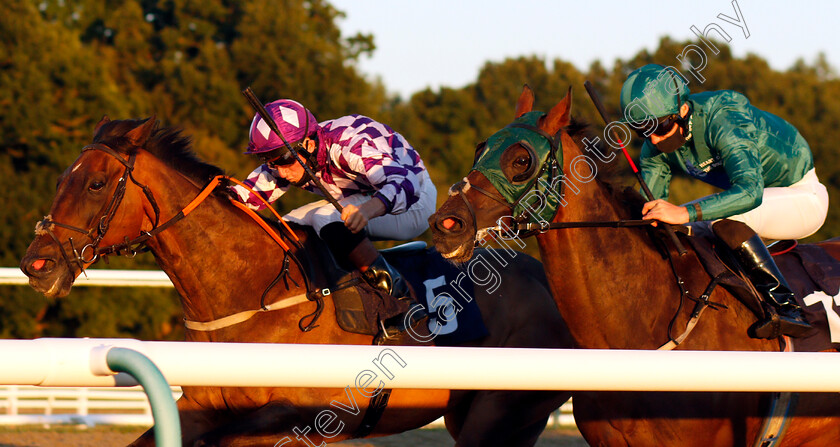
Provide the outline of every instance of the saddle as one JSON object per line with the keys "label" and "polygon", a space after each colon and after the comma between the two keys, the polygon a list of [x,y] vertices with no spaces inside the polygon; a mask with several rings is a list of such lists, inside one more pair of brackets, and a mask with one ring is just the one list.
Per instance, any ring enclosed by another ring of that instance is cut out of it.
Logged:
{"label": "saddle", "polygon": [[[803,337],[792,339],[795,351],[813,352],[840,348],[840,274],[840,262],[828,254],[824,248],[813,244],[798,244],[794,241],[778,241],[769,245],[768,248],[780,270],[793,290],[797,303],[803,310],[808,321],[814,326],[815,330]],[[707,273],[713,278],[719,278],[719,283],[743,303],[759,318],[763,318],[765,310],[761,300],[746,275],[740,274],[739,268],[726,247],[718,241],[712,231],[708,222],[697,222],[689,225],[691,236],[683,238],[694,250]]]}
{"label": "saddle", "polygon": [[[427,247],[425,242],[415,241],[379,251],[389,263],[400,272],[408,282],[418,303],[424,306],[430,316],[429,327],[435,329],[434,344],[450,346],[485,337],[488,333],[475,300],[471,281],[457,279],[463,273],[456,267],[442,258],[435,250]],[[313,233],[318,261],[324,268],[325,274],[324,283],[316,284],[318,298],[331,299],[335,305],[336,317],[339,327],[348,332],[376,336],[380,331],[380,322],[406,311],[383,292],[370,286],[357,271],[346,270],[336,260],[324,242]],[[458,288],[453,290],[452,281],[458,281]],[[452,298],[449,304],[439,297]],[[451,318],[452,309],[456,309],[456,318]]]}
{"label": "saddle", "polygon": [[[317,298],[329,298],[334,302],[337,322],[341,329],[349,332],[367,335],[376,335],[380,330],[380,322],[407,311],[407,304],[403,302],[396,302],[382,291],[373,287],[364,280],[358,271],[345,269],[335,258],[325,243],[316,236],[312,238],[317,246],[316,252],[325,273],[325,284],[316,284],[317,288],[316,294]],[[425,243],[410,243],[393,248],[390,256],[387,249],[380,251],[387,259],[395,253],[404,255],[425,249]]]}

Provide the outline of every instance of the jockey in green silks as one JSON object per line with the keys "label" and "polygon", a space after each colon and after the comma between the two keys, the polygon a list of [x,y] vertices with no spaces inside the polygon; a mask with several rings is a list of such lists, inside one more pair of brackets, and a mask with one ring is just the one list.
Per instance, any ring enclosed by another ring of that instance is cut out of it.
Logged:
{"label": "jockey in green silks", "polygon": [[[643,218],[674,224],[711,220],[714,233],[731,249],[770,307],[768,317],[751,328],[751,335],[760,338],[774,338],[780,335],[801,336],[811,329],[795,300],[792,292],[761,239],[800,239],[815,233],[826,220],[829,194],[816,176],[811,149],[796,128],[781,118],[753,106],[743,94],[729,90],[691,94],[682,76],[673,68],[650,64],[633,71],[623,85],[620,98],[624,119],[644,140],[641,156],[641,173],[655,199],[643,205]],[[721,192],[678,206],[667,201],[673,168],[719,188]]]}

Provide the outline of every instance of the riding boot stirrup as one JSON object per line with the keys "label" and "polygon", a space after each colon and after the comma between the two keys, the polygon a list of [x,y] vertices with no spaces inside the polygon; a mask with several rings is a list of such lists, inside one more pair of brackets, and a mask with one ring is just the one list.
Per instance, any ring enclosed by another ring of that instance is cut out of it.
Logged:
{"label": "riding boot stirrup", "polygon": [[400,273],[389,264],[381,254],[375,260],[363,273],[363,277],[371,286],[383,291],[397,299],[410,298],[409,290],[406,282]]}
{"label": "riding boot stirrup", "polygon": [[383,256],[379,255],[373,263],[367,268],[363,274],[364,279],[373,287],[383,291],[398,300],[404,300],[409,302],[409,311],[381,322],[382,328],[382,337],[391,338],[406,330],[408,326],[413,327],[428,317],[424,307],[415,301],[412,297],[407,283],[403,276],[387,262]]}

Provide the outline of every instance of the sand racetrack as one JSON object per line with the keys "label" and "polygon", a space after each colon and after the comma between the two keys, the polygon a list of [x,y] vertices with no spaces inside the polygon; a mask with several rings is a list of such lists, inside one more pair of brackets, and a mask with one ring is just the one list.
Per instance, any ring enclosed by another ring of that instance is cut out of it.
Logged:
{"label": "sand racetrack", "polygon": [[[78,429],[70,427],[55,427],[48,429],[37,427],[25,427],[23,428],[0,428],[0,447],[110,447],[125,446],[142,433],[142,429],[119,427],[100,427],[89,429]],[[331,445],[362,447],[429,447],[452,446],[453,442],[444,429],[419,429],[397,435],[369,440],[348,441]],[[574,427],[547,429],[537,443],[537,447],[575,447],[587,445]]]}

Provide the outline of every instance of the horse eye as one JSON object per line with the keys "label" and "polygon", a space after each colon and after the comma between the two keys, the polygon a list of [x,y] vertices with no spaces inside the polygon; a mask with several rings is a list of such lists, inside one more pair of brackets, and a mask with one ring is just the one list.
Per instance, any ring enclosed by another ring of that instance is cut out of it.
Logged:
{"label": "horse eye", "polygon": [[513,163],[517,169],[522,171],[511,178],[511,181],[515,183],[523,182],[529,179],[532,173],[531,166],[531,158],[527,156],[522,156],[515,159]]}
{"label": "horse eye", "polygon": [[[531,158],[527,156],[522,156],[514,159],[513,165],[519,170],[523,171],[523,173],[527,172],[530,168],[531,164]],[[516,176],[517,178],[523,175],[522,173]]]}
{"label": "horse eye", "polygon": [[89,189],[92,191],[97,191],[101,190],[104,186],[106,182],[99,181],[95,181],[90,184]]}

